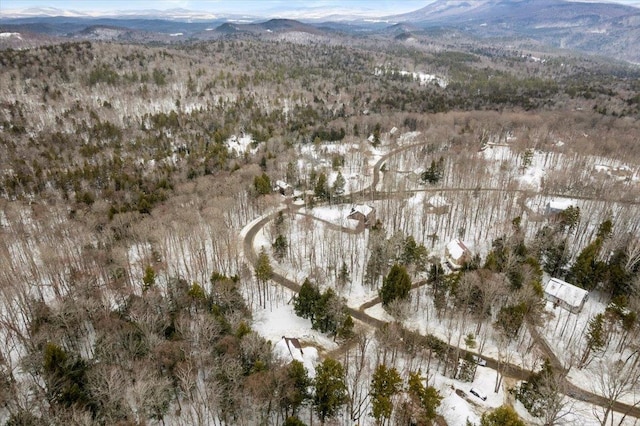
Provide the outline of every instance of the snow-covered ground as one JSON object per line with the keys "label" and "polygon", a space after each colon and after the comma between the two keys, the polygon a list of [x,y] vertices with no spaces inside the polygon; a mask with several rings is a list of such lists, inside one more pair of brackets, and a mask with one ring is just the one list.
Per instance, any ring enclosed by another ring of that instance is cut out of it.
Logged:
{"label": "snow-covered ground", "polygon": [[[580,369],[580,361],[586,350],[586,337],[589,321],[599,314],[604,313],[608,303],[606,296],[594,290],[589,296],[582,310],[576,314],[570,312],[560,307],[555,307],[551,302],[547,302],[546,307],[547,319],[541,329],[543,335],[558,358],[569,371],[567,377],[573,384],[593,393],[602,395],[604,390],[603,383],[607,381],[607,367],[612,361],[633,359],[634,351],[626,347],[622,354],[618,351],[617,344],[620,335],[614,332],[606,350],[593,353],[593,359]],[[634,404],[638,402],[637,391],[631,390],[620,395],[619,401],[629,404]]]}
{"label": "snow-covered ground", "polygon": [[[556,349],[555,354],[566,367],[572,366],[576,366],[583,352],[585,343],[584,336],[589,320],[599,313],[603,313],[607,305],[607,301],[598,292],[592,292],[586,302],[580,313],[576,314],[572,313],[561,307],[554,307],[553,303],[549,302],[546,303],[545,311],[547,314],[547,319],[541,329],[543,335],[552,348]],[[580,381],[574,384],[581,386]],[[573,367],[570,374],[574,374]],[[582,383],[589,383],[588,379]]]}
{"label": "snow-covered ground", "polygon": [[293,310],[292,299],[293,293],[287,289],[283,289],[274,299],[275,303],[271,307],[265,308],[257,308],[253,314],[253,329],[265,338],[275,344],[283,336],[296,338],[300,340],[302,344],[306,344],[317,347],[322,347],[328,350],[334,350],[338,345],[324,334],[311,329],[311,321],[297,316]]}
{"label": "snow-covered ground", "polygon": [[[322,288],[329,286],[334,287],[336,278],[343,261],[347,264],[351,277],[351,282],[346,284],[344,288],[337,289],[338,294],[346,298],[349,306],[355,307],[377,296],[377,290],[365,288],[362,284],[364,273],[364,264],[360,261],[365,256],[368,231],[358,234],[350,234],[342,232],[323,222],[319,222],[308,216],[297,215],[288,221],[288,229],[287,238],[289,242],[289,255],[279,263],[275,261],[271,264],[277,272],[299,283],[309,277]],[[259,232],[254,241],[254,248],[258,251],[264,247],[267,252],[271,251],[272,242],[276,237],[270,238],[266,227]],[[328,214],[328,209],[323,208],[320,215],[328,219],[337,220],[337,214]],[[342,209],[338,211],[349,212]]]}
{"label": "snow-covered ground", "polygon": [[[558,426],[601,426],[602,424],[595,415],[602,417],[602,412],[594,411],[593,405],[567,397],[562,400],[562,408],[558,417],[559,417],[554,424]],[[544,426],[544,420],[531,416],[521,402],[515,401],[513,406],[520,417],[529,425]],[[632,417],[628,416],[623,420],[623,415],[614,411],[609,416],[609,424],[620,426],[635,426],[639,424],[638,420]]]}
{"label": "snow-covered ground", "polygon": [[[387,238],[400,231],[426,246],[432,256],[443,258],[445,245],[454,238],[461,238],[473,252],[485,256],[494,239],[510,231],[512,218],[521,215],[529,236],[546,223],[545,206],[553,200],[581,207],[581,222],[568,240],[576,253],[589,242],[602,219],[612,217],[616,232],[638,232],[637,206],[577,198],[524,194],[500,189],[542,190],[549,179],[577,160],[560,152],[534,152],[529,166],[523,168],[519,157],[509,146],[495,145],[483,151],[462,153],[454,162],[447,157],[447,151],[410,149],[387,159],[378,190],[405,194],[369,202],[382,222]],[[337,291],[354,309],[377,296],[377,289],[364,284],[365,268],[369,255],[370,231],[355,232],[354,223],[346,219],[352,205],[347,204],[300,209],[299,214],[285,214],[285,232],[289,245],[287,256],[282,262],[271,260],[275,271],[300,283],[308,276],[323,288],[334,287],[339,269],[344,261],[350,273],[350,281]],[[174,220],[157,226],[162,229],[152,245],[148,242],[137,242],[122,251],[130,281],[140,282],[145,267],[158,252],[166,268],[163,275],[181,277],[206,284],[213,269],[231,274],[238,272],[243,238],[250,226],[265,217],[259,217],[244,228],[239,239],[223,240],[219,228],[234,229],[233,223],[214,224],[197,215],[191,220]],[[424,136],[417,132],[402,133],[390,132],[384,135],[380,148],[372,148],[369,142],[308,144],[301,147],[298,169],[302,177],[310,167],[326,172],[330,186],[340,170],[346,181],[346,194],[366,188],[372,181],[372,167],[395,147],[416,143]],[[265,309],[253,305],[253,329],[272,342],[275,353],[286,359],[281,347],[282,336],[300,338],[305,355],[301,358],[310,371],[321,353],[338,348],[331,338],[311,330],[310,321],[296,317],[290,303],[293,293],[274,285],[272,304]],[[5,249],[11,271],[23,271],[20,280],[34,283],[31,292],[47,301],[55,299],[58,291],[47,271],[57,261],[53,242],[43,240],[44,229],[37,227],[26,208],[18,215],[0,211],[0,227],[7,228],[19,224],[33,237],[20,244],[6,244]],[[584,330],[590,318],[604,311],[607,302],[593,293],[578,316],[547,304],[548,318],[541,331],[562,361],[572,367],[568,377],[575,384],[592,392],[596,372],[591,368],[578,370],[575,366],[584,349]],[[504,387],[493,394],[496,371],[479,367],[474,384],[458,382],[435,373],[432,380],[445,398],[440,411],[451,425],[465,425],[466,419],[477,423],[482,412],[508,402]],[[413,300],[420,298],[419,310],[411,305],[404,323],[410,329],[435,335],[444,340],[464,347],[464,336],[476,330],[476,322],[437,316],[426,287],[412,293]],[[487,323],[477,337],[482,355],[531,368],[541,356],[531,346],[531,338],[525,330],[519,339],[509,344],[500,343]],[[584,166],[578,179],[610,179],[622,184],[633,184],[637,176],[633,169],[616,161],[600,158],[581,159]],[[446,158],[443,181],[434,187],[419,183],[419,172],[441,155]],[[595,424],[590,404],[574,402],[575,411],[562,424]],[[238,155],[257,152],[249,135],[228,139],[227,146]],[[274,236],[269,223],[256,237],[254,247],[256,251],[263,247],[270,253]],[[54,243],[90,247],[93,242],[62,234]],[[393,319],[379,304],[367,310],[368,314],[386,321]],[[467,392],[471,386],[482,390],[489,398],[484,402]],[[344,164],[334,170],[332,156],[344,156]],[[636,394],[632,391],[621,400],[635,404]],[[10,362],[17,365],[19,351],[12,349]],[[70,257],[68,265],[58,271],[68,273],[76,260]],[[5,345],[15,345],[5,332],[0,338]],[[68,248],[64,251],[81,257],[81,251]],[[274,212],[279,206],[264,208],[266,215]],[[203,236],[192,235],[196,223]],[[465,398],[455,394],[455,388],[465,391]],[[597,356],[594,365],[612,353]],[[342,232],[339,227],[348,228],[354,232]],[[229,253],[227,258],[219,258],[221,252]],[[8,291],[4,305],[11,302]]]}
{"label": "snow-covered ground", "polygon": [[[300,145],[298,149],[297,171],[300,176],[308,176],[313,169],[316,173],[324,172],[327,177],[327,185],[332,188],[338,173],[341,172],[345,180],[344,195],[361,190],[371,185],[372,177],[372,166],[385,154],[386,150],[373,148],[369,142],[363,140],[358,143],[344,142],[325,142],[318,144],[310,144]],[[343,165],[335,166],[336,160]]]}
{"label": "snow-covered ground", "polygon": [[376,67],[374,71],[374,75],[378,76],[388,74],[397,74],[403,76],[410,76],[413,80],[418,82],[421,85],[423,85],[431,83],[436,84],[442,88],[446,88],[448,84],[448,80],[444,77],[432,74],[421,72],[411,72],[404,70],[399,70],[384,68],[380,68]]}
{"label": "snow-covered ground", "polygon": [[[485,256],[493,239],[511,230],[511,219],[521,215],[531,236],[545,223],[546,204],[557,202],[579,206],[585,213],[575,234],[582,236],[569,239],[580,248],[587,243],[600,220],[613,212],[617,225],[633,231],[633,221],[626,220],[628,207],[590,200],[483,190],[487,188],[517,188],[536,192],[542,190],[549,173],[557,173],[574,159],[559,153],[532,152],[529,165],[523,166],[519,157],[508,145],[495,144],[484,150],[469,154],[471,168],[478,167],[481,184],[465,184],[457,176],[461,166],[447,161],[443,188],[423,186],[419,181],[419,171],[439,154],[424,158],[416,155],[413,149],[388,158],[385,162],[385,171],[377,189],[392,192],[402,188],[417,191],[407,196],[369,202],[384,225],[388,238],[393,231],[400,230],[428,248],[431,254],[443,258],[445,245],[454,238],[462,238],[472,251]],[[354,229],[346,218],[353,205],[343,204],[304,209],[287,220],[288,256],[280,263],[274,261],[276,271],[300,283],[308,276],[322,287],[334,286],[337,271],[343,260],[348,266],[351,280],[345,287],[337,290],[349,306],[356,308],[377,296],[377,289],[363,285],[370,233],[367,229],[361,233],[342,232],[339,228]],[[482,412],[508,402],[503,386],[497,395],[493,393],[496,371],[479,367],[479,373],[473,384],[458,382],[436,374],[431,378],[445,397],[440,411],[451,425],[464,425],[467,419],[477,423]],[[477,331],[477,324],[471,320],[464,322],[449,316],[437,317],[427,288],[412,291],[414,301],[420,292],[420,309],[409,308],[404,325],[423,334],[430,333],[445,341],[464,347],[464,336]],[[565,357],[575,360],[578,342],[590,317],[604,309],[604,303],[594,295],[588,302],[581,314],[571,318],[573,314],[548,306],[549,319],[542,330],[552,347],[557,348],[562,360],[570,363]],[[536,368],[543,356],[526,330],[513,342],[503,342],[488,323],[482,325],[480,334],[476,337],[481,355],[519,365],[526,369]],[[383,137],[380,148],[374,149],[369,144],[359,147],[354,144],[323,144],[303,147],[304,156],[319,165],[328,167],[328,156],[334,154],[345,155],[345,163],[349,165],[351,155],[359,156],[358,169],[369,169],[394,147]],[[592,424],[596,420],[586,404],[572,401],[573,413],[565,417],[562,424]],[[630,173],[624,166],[594,157],[588,163],[593,165],[584,172],[610,176],[609,170]],[[256,238],[255,247],[269,250],[274,236],[265,228]],[[568,377],[580,386],[593,380],[589,370],[572,371]],[[395,138],[396,147],[416,142],[421,134],[413,132],[399,135]],[[394,320],[379,304],[366,310],[370,316],[386,321]],[[488,397],[487,402],[467,393],[471,386],[481,389]],[[454,389],[463,390],[468,397],[460,397]],[[354,174],[348,179],[358,179],[363,186],[363,178]],[[295,333],[309,336],[295,326]],[[516,139],[512,136],[504,140],[508,143]],[[532,424],[540,423],[527,415]],[[278,307],[278,315],[287,318]],[[336,173],[329,173],[331,183]],[[464,192],[455,188],[470,188]]]}
{"label": "snow-covered ground", "polygon": [[0,34],[0,38],[9,38],[14,37],[20,39],[22,39],[21,34],[17,32],[3,32],[1,33]]}
{"label": "snow-covered ground", "polygon": [[247,134],[243,134],[239,136],[233,135],[224,142],[226,146],[229,151],[237,156],[241,156],[246,153],[255,154],[258,149],[251,135]]}
{"label": "snow-covered ground", "polygon": [[[420,309],[410,309],[404,324],[408,329],[418,331],[421,335],[431,334],[452,345],[467,349],[464,342],[467,335],[471,334],[475,336],[477,346],[475,350],[481,357],[486,357],[498,360],[503,360],[526,369],[534,369],[543,354],[536,350],[532,338],[524,326],[517,340],[509,341],[501,338],[500,333],[493,329],[491,322],[483,322],[478,333],[478,322],[471,319],[462,320],[458,315],[446,315],[438,316],[429,290],[425,288],[412,291],[412,297],[417,299],[417,292],[421,291],[420,302]],[[375,307],[366,311],[374,317],[374,309],[383,309]]]}
{"label": "snow-covered ground", "polygon": [[310,215],[314,218],[334,225],[343,228],[354,231],[358,228],[359,221],[353,219],[349,219],[348,217],[353,207],[349,204],[341,204],[334,206],[319,206],[312,209],[301,209],[300,214]]}
{"label": "snow-covered ground", "polygon": [[[312,329],[310,320],[298,317],[294,312],[291,304],[283,304],[271,309],[260,309],[254,312],[253,329],[266,339],[272,342],[274,354],[281,362],[290,362],[293,358],[303,363],[311,377],[315,377],[315,366],[318,361],[318,346],[329,350],[337,348],[336,343],[326,336]],[[292,349],[290,351],[282,337],[299,339],[302,347],[302,353]]]}
{"label": "snow-covered ground", "polygon": [[[435,378],[435,386],[443,397],[440,407],[438,411],[445,419],[449,426],[467,426],[467,420],[474,424],[479,424],[482,413],[498,407],[507,403],[507,396],[504,385],[500,387],[498,393],[494,392],[496,380],[496,371],[485,367],[478,367],[475,376],[473,383],[463,382],[438,375]],[[471,388],[479,390],[487,399],[484,401],[469,392]],[[458,395],[459,391],[464,392],[463,396]]]}

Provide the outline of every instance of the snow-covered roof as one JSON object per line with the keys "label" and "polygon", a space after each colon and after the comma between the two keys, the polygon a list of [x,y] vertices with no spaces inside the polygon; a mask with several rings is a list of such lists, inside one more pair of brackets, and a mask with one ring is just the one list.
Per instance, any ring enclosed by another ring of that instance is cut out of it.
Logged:
{"label": "snow-covered roof", "polygon": [[438,208],[443,207],[448,205],[448,201],[443,197],[439,195],[436,195],[429,198],[428,203],[432,206],[436,208]]}
{"label": "snow-covered roof", "polygon": [[446,248],[451,258],[456,261],[462,258],[468,250],[464,243],[460,239],[455,239],[447,244]]}
{"label": "snow-covered roof", "polygon": [[364,215],[364,216],[368,216],[373,210],[373,207],[366,205],[355,205],[352,209],[351,214],[358,212]]}
{"label": "snow-covered roof", "polygon": [[290,185],[284,181],[280,180],[277,180],[276,182],[276,186],[279,188],[286,189],[291,187],[291,185]]}
{"label": "snow-covered roof", "polygon": [[561,280],[556,278],[551,278],[547,283],[544,290],[546,294],[553,296],[573,307],[580,307],[584,299],[588,295],[588,291]]}
{"label": "snow-covered roof", "polygon": [[570,199],[552,199],[548,204],[548,205],[550,209],[560,211],[565,210],[574,204],[574,200]]}

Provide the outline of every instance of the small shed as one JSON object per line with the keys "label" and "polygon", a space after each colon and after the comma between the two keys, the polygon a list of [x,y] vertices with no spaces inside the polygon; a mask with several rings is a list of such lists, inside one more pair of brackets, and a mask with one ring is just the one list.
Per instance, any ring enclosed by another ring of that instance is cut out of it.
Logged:
{"label": "small shed", "polygon": [[290,338],[283,336],[282,337],[286,345],[289,352],[294,359],[296,359],[296,355],[299,350],[299,355],[303,355],[303,351],[300,343],[298,339],[296,338]]}
{"label": "small shed", "polygon": [[463,266],[465,262],[469,260],[470,254],[469,250],[464,243],[464,242],[459,239],[455,239],[448,243],[445,248],[445,257],[446,261],[451,268],[455,270],[459,269]]}
{"label": "small shed", "polygon": [[551,278],[544,287],[544,295],[545,299],[551,302],[556,306],[559,306],[575,314],[580,313],[588,297],[588,291],[556,278]]}
{"label": "small shed", "polygon": [[354,205],[351,210],[347,217],[347,219],[355,220],[359,222],[359,226],[369,227],[375,223],[375,208],[367,205]]}

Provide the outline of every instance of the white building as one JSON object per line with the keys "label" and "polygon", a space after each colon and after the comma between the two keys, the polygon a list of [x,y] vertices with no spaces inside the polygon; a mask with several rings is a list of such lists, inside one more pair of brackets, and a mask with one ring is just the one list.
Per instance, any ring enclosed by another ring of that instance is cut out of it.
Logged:
{"label": "white building", "polygon": [[553,303],[554,307],[559,306],[575,314],[579,313],[582,309],[588,297],[588,291],[578,287],[556,278],[551,278],[544,287],[544,295],[545,299]]}

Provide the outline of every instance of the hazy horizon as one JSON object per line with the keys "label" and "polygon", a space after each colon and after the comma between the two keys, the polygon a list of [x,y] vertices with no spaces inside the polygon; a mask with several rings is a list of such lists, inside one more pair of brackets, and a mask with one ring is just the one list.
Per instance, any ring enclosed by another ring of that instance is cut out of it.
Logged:
{"label": "hazy horizon", "polygon": [[[296,0],[266,0],[262,1],[250,0],[148,0],[132,0],[128,1],[120,0],[49,0],[45,2],[41,0],[3,0],[0,6],[0,16],[3,12],[16,11],[35,8],[53,8],[68,11],[75,11],[84,13],[105,14],[123,12],[150,10],[168,10],[177,8],[200,12],[227,14],[270,15],[299,11],[320,11],[325,10],[330,13],[335,11],[354,14],[393,14],[414,11],[434,2],[436,0],[406,0],[401,2],[385,0],[377,1],[349,0],[322,0],[313,2]],[[640,0],[601,0],[601,2],[616,3],[640,8]],[[577,1],[594,2],[587,0],[573,0]]]}

